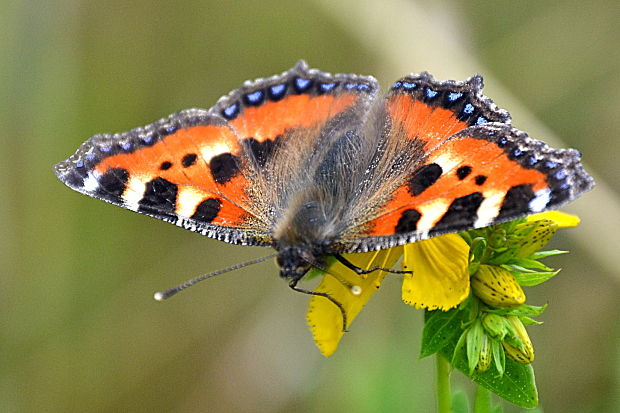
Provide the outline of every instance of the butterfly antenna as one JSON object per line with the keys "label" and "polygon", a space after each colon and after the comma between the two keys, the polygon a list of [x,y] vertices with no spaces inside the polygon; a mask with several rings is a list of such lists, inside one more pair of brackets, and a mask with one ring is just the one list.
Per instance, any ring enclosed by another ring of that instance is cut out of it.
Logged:
{"label": "butterfly antenna", "polygon": [[202,281],[215,276],[239,269],[262,262],[275,257],[278,254],[273,254],[264,257],[238,264],[203,275],[187,281],[179,285],[162,292],[157,292],[153,295],[155,300],[160,301],[167,299],[181,291],[186,289]]}

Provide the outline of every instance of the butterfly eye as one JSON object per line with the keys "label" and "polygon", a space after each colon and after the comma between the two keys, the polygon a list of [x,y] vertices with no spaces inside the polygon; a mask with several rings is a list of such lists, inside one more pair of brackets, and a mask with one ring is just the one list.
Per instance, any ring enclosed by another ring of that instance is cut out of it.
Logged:
{"label": "butterfly eye", "polygon": [[276,263],[279,267],[282,267],[283,265],[283,261],[280,255],[277,255],[275,259]]}
{"label": "butterfly eye", "polygon": [[310,264],[314,262],[315,262],[315,257],[313,253],[312,255],[312,252],[308,250],[302,250],[300,253],[300,258],[306,263]]}

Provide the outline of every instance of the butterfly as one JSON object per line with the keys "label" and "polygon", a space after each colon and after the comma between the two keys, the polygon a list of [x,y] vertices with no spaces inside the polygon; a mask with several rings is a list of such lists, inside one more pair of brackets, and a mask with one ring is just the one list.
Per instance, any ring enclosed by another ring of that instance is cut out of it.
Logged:
{"label": "butterfly", "polygon": [[512,126],[510,115],[482,94],[483,79],[476,75],[465,81],[437,81],[428,73],[406,76],[394,83],[384,99],[380,97],[377,80],[369,75],[331,74],[309,68],[302,60],[284,74],[248,82],[220,99],[210,110],[187,109],[146,126],[123,133],[95,135],[82,144],[75,154],[54,166],[59,179],[73,190],[231,244],[274,247],[281,276],[295,290],[320,295],[297,287],[298,283],[312,267],[323,268],[328,257],[335,257],[353,270],[361,271],[341,255],[384,249],[444,234],[501,223],[546,210],[559,208],[595,185],[580,163],[581,153],[572,149],[553,149]]}

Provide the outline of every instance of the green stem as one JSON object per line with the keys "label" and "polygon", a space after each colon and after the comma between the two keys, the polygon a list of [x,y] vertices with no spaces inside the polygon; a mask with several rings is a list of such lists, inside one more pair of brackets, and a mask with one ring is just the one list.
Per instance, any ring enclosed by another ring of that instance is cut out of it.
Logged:
{"label": "green stem", "polygon": [[450,363],[443,357],[437,353],[436,358],[436,383],[437,405],[437,413],[451,413],[452,409],[452,401],[450,379]]}
{"label": "green stem", "polygon": [[480,385],[478,385],[476,389],[475,399],[474,404],[474,413],[491,413],[491,392],[486,388]]}

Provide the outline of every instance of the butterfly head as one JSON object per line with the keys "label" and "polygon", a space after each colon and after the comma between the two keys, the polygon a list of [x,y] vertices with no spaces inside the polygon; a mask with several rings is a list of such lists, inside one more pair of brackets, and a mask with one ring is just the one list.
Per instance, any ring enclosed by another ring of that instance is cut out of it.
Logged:
{"label": "butterfly head", "polygon": [[309,271],[319,258],[313,251],[312,248],[303,246],[287,246],[279,249],[276,261],[280,269],[280,276],[285,279],[291,281],[296,281],[301,279]]}

